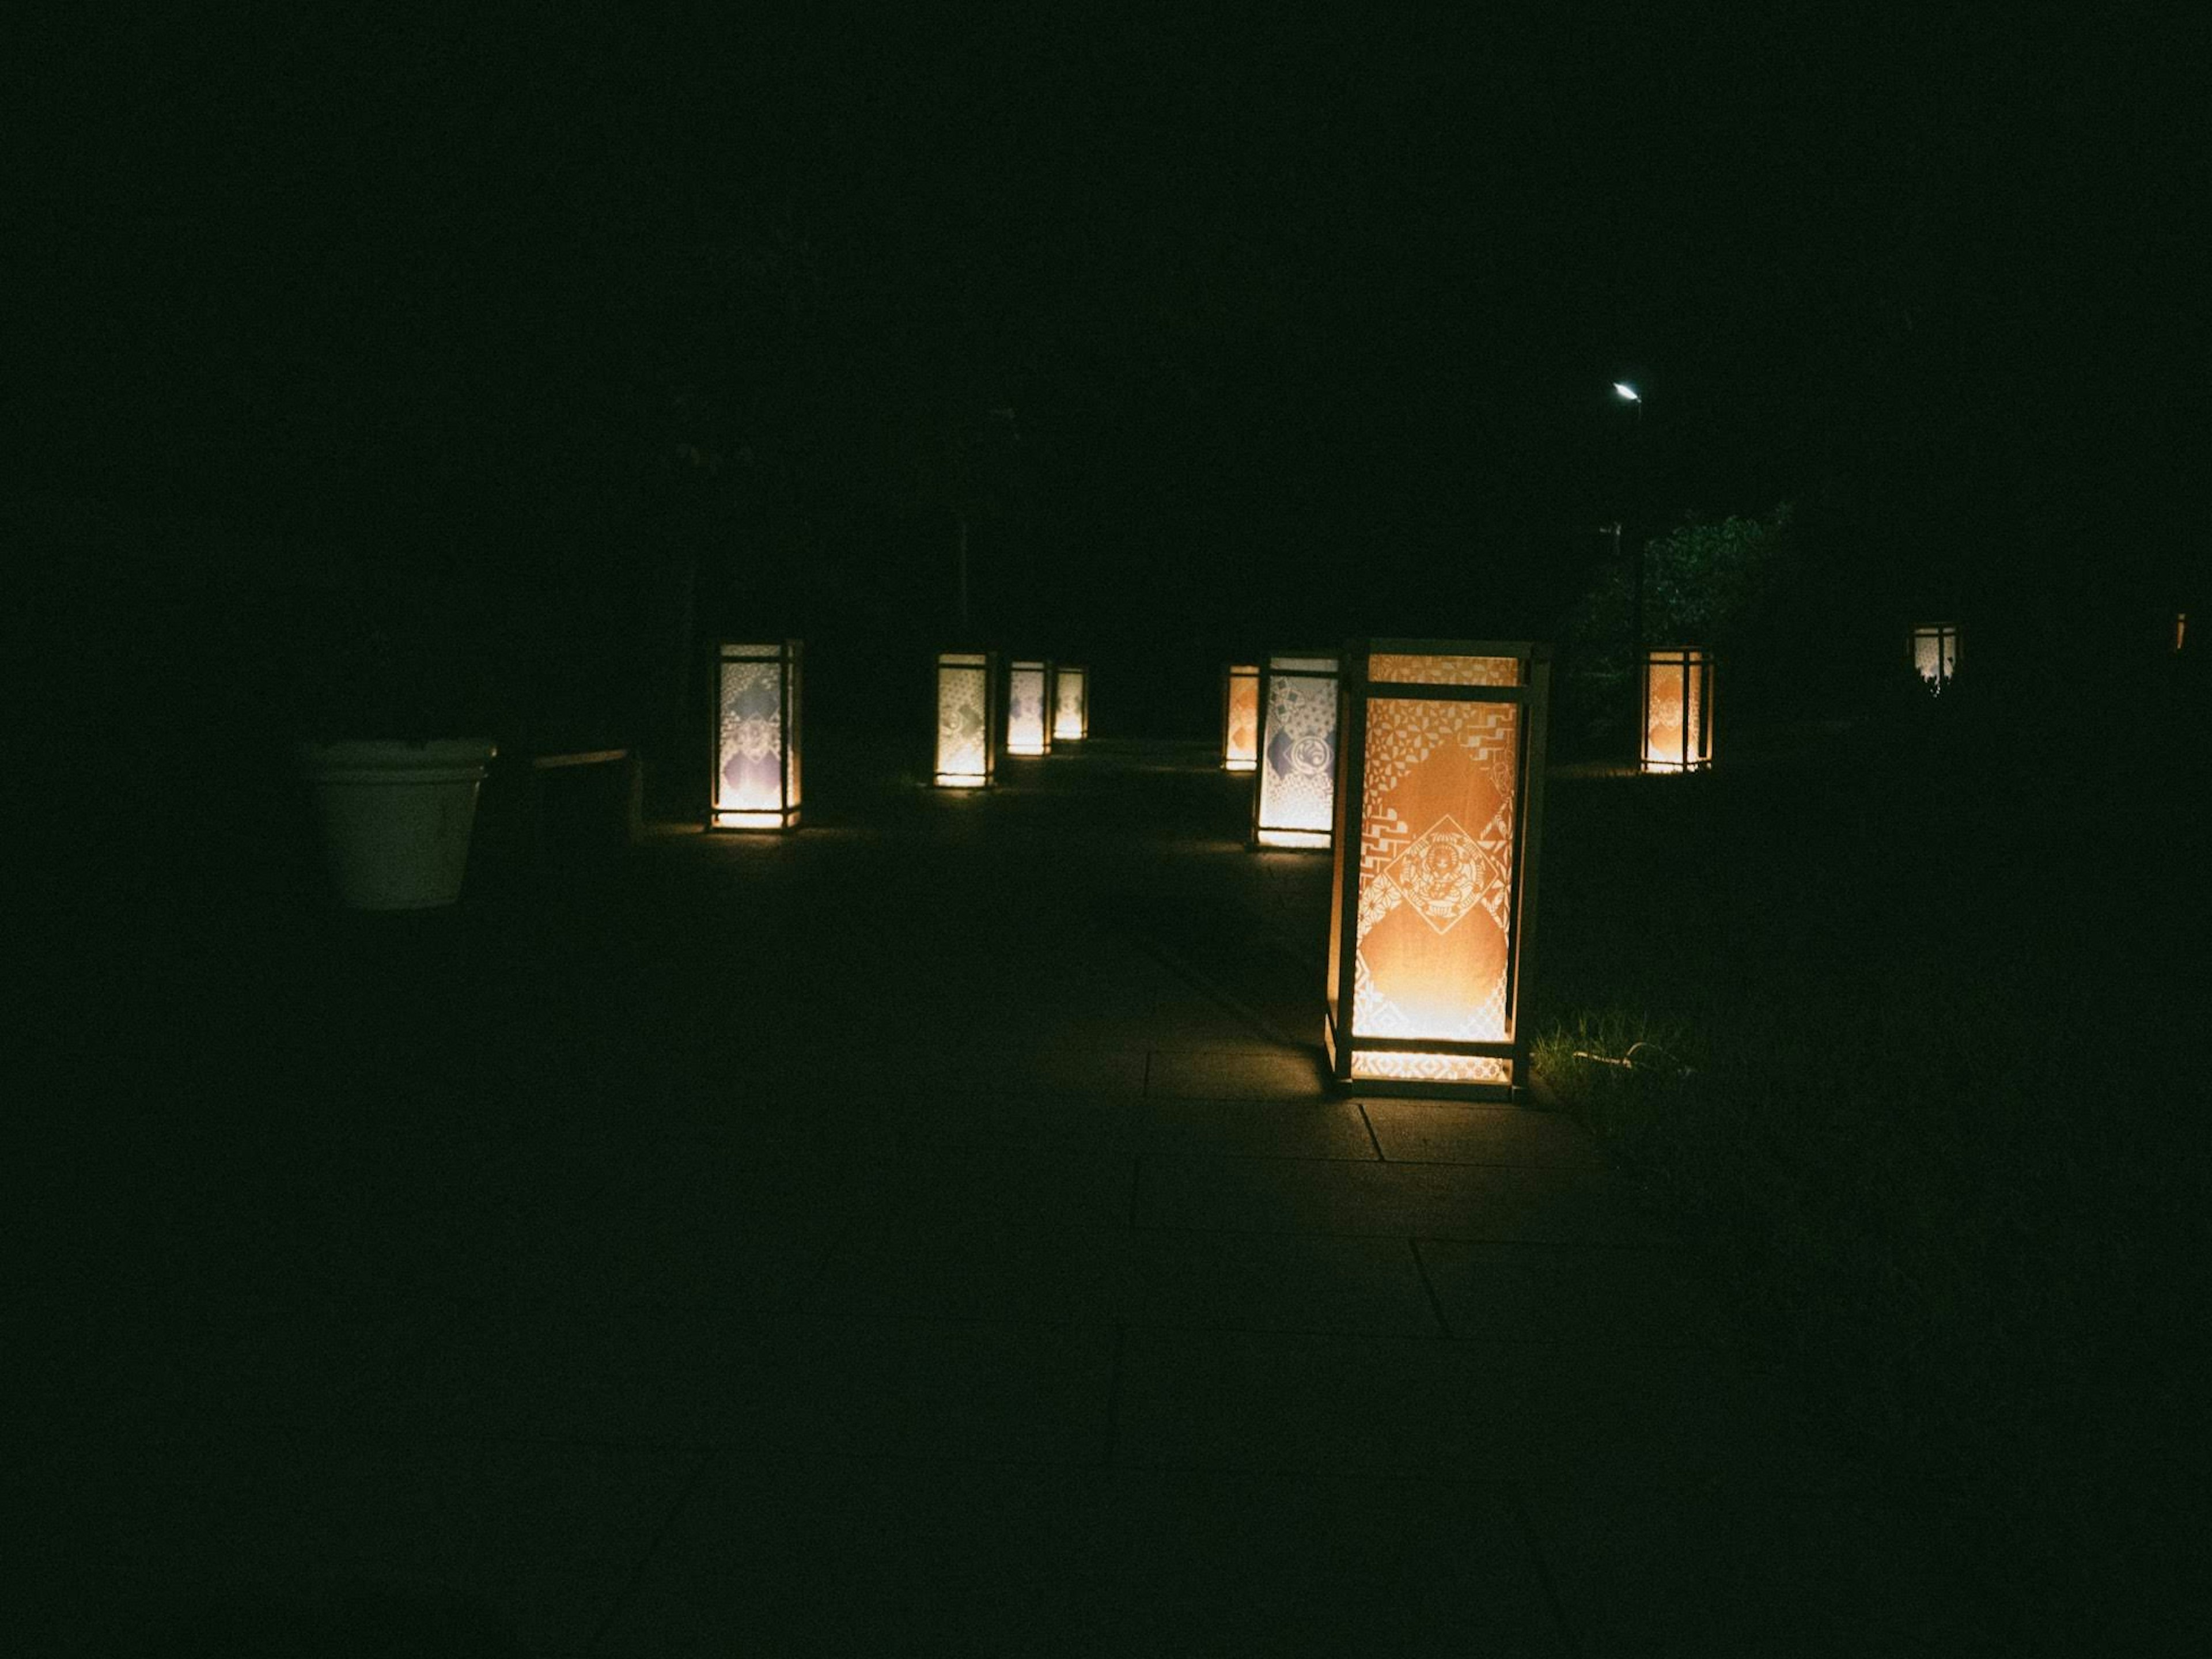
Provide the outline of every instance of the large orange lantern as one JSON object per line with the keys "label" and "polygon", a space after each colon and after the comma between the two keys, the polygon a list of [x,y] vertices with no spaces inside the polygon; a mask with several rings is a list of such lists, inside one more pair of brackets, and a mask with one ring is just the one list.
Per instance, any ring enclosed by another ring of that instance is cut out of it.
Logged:
{"label": "large orange lantern", "polygon": [[1053,698],[1052,740],[1056,743],[1085,740],[1088,734],[1088,684],[1087,668],[1058,664],[1053,673]]}
{"label": "large orange lantern", "polygon": [[706,811],[708,830],[791,830],[799,824],[799,641],[783,640],[771,645],[723,645],[716,654],[714,778]]}
{"label": "large orange lantern", "polygon": [[1640,769],[1647,773],[1679,773],[1708,769],[1713,762],[1713,660],[1711,653],[1697,647],[1649,650],[1644,666],[1640,726],[1643,735]]}
{"label": "large orange lantern", "polygon": [[1337,744],[1339,656],[1334,652],[1271,653],[1263,663],[1258,686],[1260,722],[1251,844],[1263,848],[1325,849],[1330,845]]}
{"label": "large orange lantern", "polygon": [[1006,677],[1006,750],[1012,757],[1040,757],[1048,753],[1052,744],[1051,698],[1052,664],[1042,659],[1015,660],[1009,663]]}
{"label": "large orange lantern", "polygon": [[1257,761],[1258,690],[1260,671],[1258,665],[1228,664],[1224,670],[1222,767],[1231,772],[1255,771]]}
{"label": "large orange lantern", "polygon": [[1549,685],[1549,647],[1528,644],[1371,640],[1354,644],[1344,660],[1342,744],[1334,804],[1334,856],[1325,1037],[1334,1078],[1358,1091],[1512,1099],[1526,1087],[1527,1048],[1518,1021],[1522,973],[1534,915]]}
{"label": "large orange lantern", "polygon": [[934,787],[951,788],[981,788],[994,781],[996,747],[992,653],[974,651],[940,652],[936,659],[937,720],[933,780]]}
{"label": "large orange lantern", "polygon": [[1939,695],[1953,682],[1960,653],[1960,629],[1953,623],[1917,625],[1911,634],[1913,667],[1932,695]]}

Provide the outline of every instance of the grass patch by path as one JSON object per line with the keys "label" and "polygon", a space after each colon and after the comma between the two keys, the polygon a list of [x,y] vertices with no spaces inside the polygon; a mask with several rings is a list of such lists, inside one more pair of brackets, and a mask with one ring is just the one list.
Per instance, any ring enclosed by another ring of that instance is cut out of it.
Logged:
{"label": "grass patch by path", "polygon": [[1824,756],[1707,778],[1564,780],[1547,814],[1534,1066],[1542,1084],[1588,1123],[1707,1262],[1754,1351],[1793,1371],[1893,1488],[1954,1505],[1962,1559],[2031,1632],[2056,1644],[2112,1632],[2115,1616],[2178,1610],[2195,1595],[2190,1540],[2204,1513],[2205,1460],[2191,1345],[2201,1314],[2207,1183],[2195,1069],[2197,918],[2183,907],[2190,774],[2202,765],[2144,732],[2124,750],[2032,752],[2007,726],[1948,718],[1880,730]]}

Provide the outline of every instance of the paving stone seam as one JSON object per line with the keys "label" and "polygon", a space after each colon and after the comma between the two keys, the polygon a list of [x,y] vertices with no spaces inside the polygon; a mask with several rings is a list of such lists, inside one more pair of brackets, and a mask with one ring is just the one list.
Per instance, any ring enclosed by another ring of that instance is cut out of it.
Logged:
{"label": "paving stone seam", "polygon": [[597,1648],[635,1595],[645,1571],[702,1484],[708,1472],[719,1461],[713,1449],[704,1449],[692,1459],[692,1465],[681,1486],[644,1547],[632,1563],[622,1585],[617,1590],[586,1638],[581,1650],[587,1653]]}
{"label": "paving stone seam", "polygon": [[1584,1650],[1574,1624],[1569,1618],[1555,1578],[1530,1517],[1520,1482],[1509,1480],[1504,1483],[1505,1501],[1528,1556],[1557,1632],[1571,1659],[1578,1659]]}
{"label": "paving stone seam", "polygon": [[1418,1237],[1408,1237],[1407,1241],[1426,1301],[1442,1336],[1448,1340],[1458,1340],[1443,1310],[1422,1255]]}

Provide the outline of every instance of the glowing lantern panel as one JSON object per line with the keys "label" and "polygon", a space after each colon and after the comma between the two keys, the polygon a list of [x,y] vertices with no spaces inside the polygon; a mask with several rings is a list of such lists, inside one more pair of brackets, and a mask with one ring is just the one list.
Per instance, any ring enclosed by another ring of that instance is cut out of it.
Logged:
{"label": "glowing lantern panel", "polygon": [[979,652],[940,653],[937,659],[937,730],[933,782],[939,787],[979,788],[992,782],[995,757],[994,734],[992,728],[991,654]]}
{"label": "glowing lantern panel", "polygon": [[1914,628],[1911,636],[1913,667],[1932,694],[1939,696],[1954,678],[1959,653],[1959,629],[1953,624],[1935,624]]}
{"label": "glowing lantern panel", "polygon": [[787,830],[798,824],[800,805],[800,641],[765,644],[723,644],[719,650],[717,744],[708,826],[714,830]]}
{"label": "glowing lantern panel", "polygon": [[1259,736],[1253,842],[1260,847],[1324,849],[1330,846],[1337,738],[1339,658],[1333,653],[1272,653],[1260,678],[1259,698],[1261,722]]}
{"label": "glowing lantern panel", "polygon": [[1224,670],[1223,767],[1231,772],[1248,772],[1255,769],[1258,752],[1259,670],[1258,665],[1231,665]]}
{"label": "glowing lantern panel", "polygon": [[1683,772],[1707,768],[1712,763],[1713,662],[1709,653],[1692,647],[1651,650],[1644,667],[1642,769],[1646,772]]}
{"label": "glowing lantern panel", "polygon": [[1334,1077],[1348,1085],[1389,1090],[1509,1098],[1522,1083],[1526,1050],[1517,1034],[1519,965],[1532,913],[1549,664],[1540,646],[1381,642],[1355,654],[1346,679],[1345,753],[1340,773],[1326,1036]]}
{"label": "glowing lantern panel", "polygon": [[1056,668],[1053,678],[1054,700],[1052,738],[1054,741],[1081,741],[1088,736],[1087,669],[1064,665]]}
{"label": "glowing lantern panel", "polygon": [[1042,660],[1017,661],[1010,663],[1007,677],[1006,752],[1012,756],[1035,757],[1048,753],[1052,735],[1048,718],[1052,665]]}

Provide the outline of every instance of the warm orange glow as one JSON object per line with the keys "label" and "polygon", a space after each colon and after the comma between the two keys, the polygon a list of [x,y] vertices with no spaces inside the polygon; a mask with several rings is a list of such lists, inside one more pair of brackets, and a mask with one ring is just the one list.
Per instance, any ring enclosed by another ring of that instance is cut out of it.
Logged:
{"label": "warm orange glow", "polygon": [[1051,675],[1051,665],[1041,660],[1017,660],[1009,665],[1007,678],[1006,753],[1019,757],[1038,757],[1048,753],[1053,738],[1048,715]]}
{"label": "warm orange glow", "polygon": [[1259,667],[1255,665],[1231,665],[1224,672],[1224,732],[1223,750],[1223,768],[1232,772],[1253,771],[1257,764]]}
{"label": "warm orange glow", "polygon": [[713,830],[787,830],[798,825],[800,808],[800,642],[792,641],[765,644],[723,644],[719,650],[717,745],[708,823]]}
{"label": "warm orange glow", "polygon": [[991,726],[991,659],[988,653],[975,652],[940,653],[937,659],[938,718],[933,782],[939,787],[981,788],[991,783],[994,759]]}
{"label": "warm orange glow", "polygon": [[1708,768],[1713,762],[1713,665],[1711,654],[1694,647],[1650,650],[1644,665],[1642,769],[1646,772],[1684,772]]}
{"label": "warm orange glow", "polygon": [[1932,693],[1939,696],[1956,675],[1960,634],[1954,624],[1935,624],[1916,627],[1911,633],[1912,659],[1915,670]]}
{"label": "warm orange glow", "polygon": [[1323,653],[1270,654],[1261,680],[1253,843],[1274,848],[1325,848],[1331,844],[1337,740],[1339,657]]}
{"label": "warm orange glow", "polygon": [[1510,1095],[1520,1084],[1523,1049],[1517,1035],[1518,966],[1528,911],[1549,661],[1541,647],[1391,643],[1347,658],[1345,748],[1339,780],[1327,1042],[1339,1080],[1476,1096]]}
{"label": "warm orange glow", "polygon": [[1087,670],[1080,666],[1058,665],[1053,673],[1054,706],[1052,738],[1054,742],[1083,740],[1087,738],[1088,722]]}
{"label": "warm orange glow", "polygon": [[2186,627],[2188,619],[2187,612],[2178,612],[2174,617],[2172,650],[2177,653],[2185,648]]}

